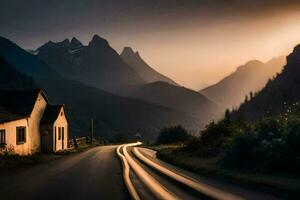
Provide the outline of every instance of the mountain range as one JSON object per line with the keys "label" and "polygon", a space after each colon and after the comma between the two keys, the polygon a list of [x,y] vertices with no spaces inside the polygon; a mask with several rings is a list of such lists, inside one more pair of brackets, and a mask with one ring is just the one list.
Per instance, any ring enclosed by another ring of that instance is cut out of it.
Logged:
{"label": "mountain range", "polygon": [[51,40],[36,50],[37,54],[36,55],[47,64],[65,78],[79,81],[90,86],[99,88],[111,92],[115,90],[121,89],[125,86],[131,86],[145,83],[145,81],[124,61],[114,49],[110,47],[107,41],[95,34],[87,46],[83,45],[80,41],[74,38],[70,41],[66,39],[61,42],[54,43]]}
{"label": "mountain range", "polygon": [[277,57],[279,58],[274,58],[269,61],[265,63],[257,60],[253,60],[248,62],[244,65],[238,67],[236,71],[215,84],[199,91],[202,95],[203,94],[214,101],[220,104],[222,107],[231,109],[234,108],[238,108],[241,103],[245,100],[245,96],[250,94],[250,92],[255,93],[262,89],[266,84],[270,78],[271,78],[281,71],[286,62],[284,57]]}
{"label": "mountain range", "polygon": [[[166,126],[181,124],[186,127],[192,132],[198,130],[204,124],[195,118],[183,112],[158,105],[149,103],[136,99],[115,95],[94,87],[88,86],[81,82],[74,80],[69,80],[62,76],[38,57],[26,51],[12,42],[5,38],[0,37],[0,55],[2,58],[1,69],[4,66],[15,72],[13,77],[10,73],[0,75],[8,76],[12,79],[25,79],[32,80],[34,86],[44,89],[51,103],[60,104],[65,103],[71,120],[71,132],[76,135],[81,134],[85,135],[90,132],[90,120],[93,118],[95,122],[95,132],[98,136],[109,137],[115,133],[125,133],[133,135],[139,131],[144,139],[152,140],[155,139],[160,129]],[[8,85],[3,83],[2,88],[15,89]],[[19,88],[17,85],[13,87]]]}
{"label": "mountain range", "polygon": [[[79,81],[87,85],[101,89],[121,96],[138,99],[148,103],[158,105],[185,113],[197,119],[201,124],[205,124],[215,118],[220,116],[221,110],[218,105],[208,99],[204,95],[180,86],[174,81],[159,73],[147,64],[141,57],[138,52],[134,52],[131,47],[125,47],[119,56],[110,46],[107,41],[95,35],[87,47],[75,38],[72,39],[70,43],[68,39],[58,43],[48,42],[36,50],[38,57],[54,69],[58,71],[60,75],[73,80]],[[125,75],[127,79],[119,78]],[[97,45],[97,49],[92,47]],[[101,74],[106,74],[103,78]],[[115,87],[109,87],[114,84]]]}

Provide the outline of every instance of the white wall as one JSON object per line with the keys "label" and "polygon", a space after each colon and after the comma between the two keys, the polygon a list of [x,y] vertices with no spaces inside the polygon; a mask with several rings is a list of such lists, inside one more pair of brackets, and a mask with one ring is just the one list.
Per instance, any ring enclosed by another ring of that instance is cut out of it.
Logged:
{"label": "white wall", "polygon": [[[62,107],[59,115],[57,119],[54,123],[53,130],[53,144],[56,144],[56,151],[61,150],[62,150],[62,137],[60,141],[58,138],[59,134],[59,127],[64,127],[64,149],[67,149],[68,147],[68,134],[69,132],[68,127],[68,123],[65,115],[64,110]],[[55,139],[55,126],[56,128],[56,142]],[[62,112],[62,116],[61,114]]]}
{"label": "white wall", "polygon": [[42,117],[47,104],[46,100],[44,98],[40,93],[35,103],[34,108],[28,120],[29,122],[29,127],[28,136],[30,139],[30,152],[33,153],[40,152],[41,150],[41,144],[40,125],[40,121]]}
{"label": "white wall", "polygon": [[[31,139],[28,134],[29,132],[28,123],[27,119],[19,119],[21,120],[11,121],[13,122],[1,123],[0,125],[0,129],[5,129],[6,136],[6,140],[7,148],[13,148],[14,152],[15,153],[21,155],[27,155],[31,153],[31,145],[30,147]],[[19,126],[26,127],[26,142],[22,144],[17,144],[16,135],[16,127],[18,127]]]}

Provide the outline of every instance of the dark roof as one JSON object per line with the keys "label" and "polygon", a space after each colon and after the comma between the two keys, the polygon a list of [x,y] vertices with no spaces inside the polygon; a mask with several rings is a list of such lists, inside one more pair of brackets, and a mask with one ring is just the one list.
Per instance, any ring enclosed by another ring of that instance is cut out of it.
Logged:
{"label": "dark roof", "polygon": [[[43,116],[41,120],[42,123],[51,123],[55,122],[55,121],[58,117],[60,113],[61,108],[65,109],[64,108],[64,105],[47,105],[47,106],[44,112]],[[66,118],[68,122],[69,122],[68,118],[66,114],[66,112],[64,112]]]}
{"label": "dark roof", "polygon": [[0,122],[6,122],[24,118],[30,116],[37,98],[38,94],[42,93],[47,102],[47,98],[42,90],[0,90]]}

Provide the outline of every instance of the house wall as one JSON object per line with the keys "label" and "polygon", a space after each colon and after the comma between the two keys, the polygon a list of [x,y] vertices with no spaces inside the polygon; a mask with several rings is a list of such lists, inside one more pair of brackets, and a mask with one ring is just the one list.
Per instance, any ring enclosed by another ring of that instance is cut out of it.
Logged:
{"label": "house wall", "polygon": [[29,124],[29,127],[28,136],[30,139],[30,148],[31,153],[41,152],[41,145],[40,126],[40,121],[42,117],[47,104],[46,100],[45,99],[42,95],[40,92],[36,101],[32,112],[28,120]]}
{"label": "house wall", "polygon": [[[59,115],[57,119],[54,123],[53,128],[53,144],[55,144],[55,151],[62,150],[62,148],[63,146],[65,150],[66,149],[68,148],[69,131],[68,122],[65,115],[64,110],[63,108],[62,108]],[[59,141],[59,127],[64,127],[64,140],[62,140],[62,137]],[[55,128],[56,130],[56,138],[55,136]],[[64,143],[64,145],[61,144]],[[62,116],[61,114],[62,112]],[[55,140],[56,139],[56,142]]]}
{"label": "house wall", "polygon": [[[21,155],[27,155],[31,153],[31,147],[30,145],[31,139],[29,136],[29,130],[28,123],[27,119],[21,119],[15,121],[4,123],[0,123],[0,129],[5,129],[6,135],[6,140],[7,148],[9,149],[13,149],[14,153]],[[18,126],[25,127],[26,127],[26,142],[22,144],[17,144],[16,135],[16,127],[20,127]]]}

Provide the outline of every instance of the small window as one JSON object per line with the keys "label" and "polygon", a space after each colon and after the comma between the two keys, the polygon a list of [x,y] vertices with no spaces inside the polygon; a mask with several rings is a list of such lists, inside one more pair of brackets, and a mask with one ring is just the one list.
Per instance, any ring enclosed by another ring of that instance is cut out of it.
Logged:
{"label": "small window", "polygon": [[58,127],[58,140],[61,140],[61,135],[62,137],[61,133],[62,135],[61,128],[62,127]]}
{"label": "small window", "polygon": [[21,144],[26,143],[26,127],[17,127],[16,130],[16,138],[17,144]]}
{"label": "small window", "polygon": [[63,116],[63,112],[61,112],[60,115]]}
{"label": "small window", "polygon": [[5,130],[0,130],[0,143],[6,143],[6,137]]}

